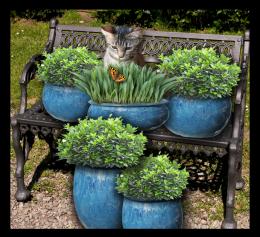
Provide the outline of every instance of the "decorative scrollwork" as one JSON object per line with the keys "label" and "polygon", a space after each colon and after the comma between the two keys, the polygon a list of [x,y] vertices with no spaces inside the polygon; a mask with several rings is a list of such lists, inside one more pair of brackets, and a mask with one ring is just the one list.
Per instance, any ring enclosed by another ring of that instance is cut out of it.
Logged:
{"label": "decorative scrollwork", "polygon": [[29,131],[29,126],[25,124],[20,124],[20,130],[22,135],[26,134],[27,131]]}
{"label": "decorative scrollwork", "polygon": [[45,137],[49,134],[51,133],[52,129],[48,127],[41,127],[41,132]]}
{"label": "decorative scrollwork", "polygon": [[39,126],[35,125],[31,125],[30,127],[30,131],[35,135],[37,135],[40,130]]}
{"label": "decorative scrollwork", "polygon": [[67,31],[63,30],[62,32],[61,39],[59,46],[62,47],[67,47],[71,46],[74,47],[85,46],[89,49],[95,51],[104,52],[106,47],[105,42],[105,40],[102,34],[97,32],[81,32]]}
{"label": "decorative scrollwork", "polygon": [[174,49],[179,49],[186,48],[191,49],[189,48],[195,47],[199,49],[201,48],[208,47],[213,47],[218,53],[222,53],[230,57],[232,56],[232,49],[234,46],[234,42],[232,41],[222,41],[210,40],[200,39],[202,40],[196,39],[174,38],[150,37],[146,37],[143,43],[143,52],[141,52],[145,55],[154,56],[158,57],[161,53],[162,54],[166,55],[171,53],[173,48]]}
{"label": "decorative scrollwork", "polygon": [[52,128],[52,131],[51,132],[55,141],[56,140],[59,138],[63,131],[63,129],[56,128]]}
{"label": "decorative scrollwork", "polygon": [[218,157],[222,157],[227,154],[227,152],[225,148],[216,147],[204,146],[203,145],[187,144],[174,142],[164,141],[153,140],[149,140],[148,144],[148,148],[157,149],[157,150],[161,150],[165,148],[169,150],[169,151],[178,150],[183,154],[187,152],[191,152],[196,155],[199,153],[205,153],[206,156],[209,156],[213,154],[213,153],[217,155]]}

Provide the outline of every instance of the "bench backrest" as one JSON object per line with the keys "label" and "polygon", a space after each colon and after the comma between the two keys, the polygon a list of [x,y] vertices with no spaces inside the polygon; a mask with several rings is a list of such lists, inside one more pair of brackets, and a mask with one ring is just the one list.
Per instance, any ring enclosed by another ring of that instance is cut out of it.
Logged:
{"label": "bench backrest", "polygon": [[[214,47],[219,53],[223,53],[228,56],[232,57],[233,61],[241,65],[242,61],[242,54],[243,38],[242,36],[232,35],[206,34],[191,33],[171,32],[147,30],[144,30],[144,38],[142,52],[144,54],[146,63],[157,63],[161,61],[157,58],[161,54],[167,55],[172,52],[172,49],[185,48],[191,48],[196,46],[196,48],[209,47]],[[85,46],[89,49],[96,52],[102,57],[104,54],[106,46],[104,37],[101,33],[100,28],[94,27],[89,27],[66,25],[60,25],[57,20],[53,19],[50,23],[50,27],[49,40],[46,49],[48,52],[52,52],[53,48],[62,47],[67,47],[71,46],[75,47],[80,46]]]}

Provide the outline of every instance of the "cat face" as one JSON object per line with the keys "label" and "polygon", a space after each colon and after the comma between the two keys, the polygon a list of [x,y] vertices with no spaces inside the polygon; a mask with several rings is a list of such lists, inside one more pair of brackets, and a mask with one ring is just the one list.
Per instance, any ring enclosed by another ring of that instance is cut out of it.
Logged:
{"label": "cat face", "polygon": [[111,58],[115,59],[119,61],[128,61],[132,59],[136,54],[139,50],[139,46],[141,42],[142,38],[142,32],[140,28],[137,28],[133,29],[129,27],[123,26],[119,26],[115,27],[111,26],[106,26],[108,27],[103,27],[102,26],[101,31],[105,38],[107,45],[107,52]]}

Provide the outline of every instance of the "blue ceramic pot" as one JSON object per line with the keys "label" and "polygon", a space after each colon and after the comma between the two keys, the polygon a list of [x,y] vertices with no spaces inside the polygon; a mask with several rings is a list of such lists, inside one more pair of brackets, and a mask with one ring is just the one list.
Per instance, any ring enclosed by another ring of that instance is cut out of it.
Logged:
{"label": "blue ceramic pot", "polygon": [[74,176],[73,195],[74,203],[77,215],[81,223],[85,228],[90,229],[113,229],[122,228],[122,210],[123,196],[117,193],[115,189],[116,176],[120,173],[120,169],[91,168],[91,167],[76,166]]}
{"label": "blue ceramic pot", "polygon": [[45,108],[48,113],[53,117],[59,120],[67,122],[77,122],[78,118],[82,118],[86,117],[89,106],[88,102],[90,99],[90,97],[76,88],[68,87],[57,86],[49,84],[45,84],[43,88],[42,101]]}
{"label": "blue ceramic pot", "polygon": [[96,119],[101,116],[106,119],[111,115],[114,117],[122,117],[124,123],[128,123],[137,128],[144,131],[151,130],[155,129],[163,125],[168,119],[169,113],[167,105],[168,101],[167,100],[163,100],[159,103],[127,104],[119,104],[101,103],[99,104],[89,100],[90,106],[88,112],[88,117]]}
{"label": "blue ceramic pot", "polygon": [[213,137],[221,133],[227,124],[230,118],[232,106],[230,97],[223,98],[217,99],[194,99],[178,96],[174,96],[170,98],[168,106],[169,106],[169,118],[165,125],[167,129],[176,134],[186,137],[200,138],[204,138]]}
{"label": "blue ceramic pot", "polygon": [[171,201],[141,201],[131,200],[125,197],[123,202],[122,217],[122,223],[124,229],[177,229],[182,228],[183,220],[183,212],[181,200],[179,199]]}

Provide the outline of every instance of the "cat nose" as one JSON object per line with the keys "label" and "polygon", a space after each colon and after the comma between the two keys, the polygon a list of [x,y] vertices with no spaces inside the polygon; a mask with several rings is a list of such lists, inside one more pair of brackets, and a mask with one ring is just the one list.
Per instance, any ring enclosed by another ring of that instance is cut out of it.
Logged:
{"label": "cat nose", "polygon": [[124,57],[124,53],[122,52],[117,54],[119,55],[119,58],[123,58]]}
{"label": "cat nose", "polygon": [[118,50],[118,54],[119,58],[123,58],[125,54],[125,51],[123,50]]}

